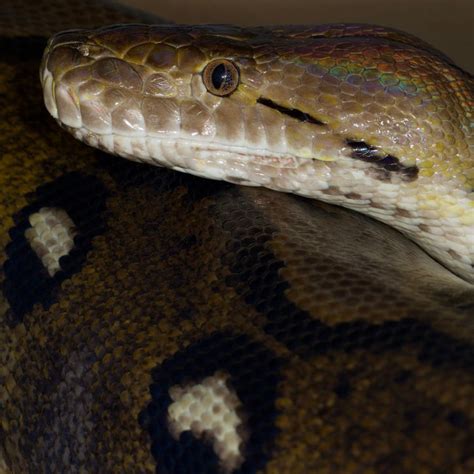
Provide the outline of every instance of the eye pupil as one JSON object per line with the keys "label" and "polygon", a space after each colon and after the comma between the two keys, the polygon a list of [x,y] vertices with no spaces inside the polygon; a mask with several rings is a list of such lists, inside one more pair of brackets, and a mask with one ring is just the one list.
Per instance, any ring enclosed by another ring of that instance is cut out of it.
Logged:
{"label": "eye pupil", "polygon": [[203,82],[209,92],[214,95],[221,96],[228,96],[237,89],[239,82],[239,71],[233,62],[226,59],[215,59],[207,64],[202,73]]}
{"label": "eye pupil", "polygon": [[226,83],[228,83],[231,78],[228,70],[224,64],[218,64],[214,69],[211,76],[212,83],[214,87],[218,90],[224,87]]}

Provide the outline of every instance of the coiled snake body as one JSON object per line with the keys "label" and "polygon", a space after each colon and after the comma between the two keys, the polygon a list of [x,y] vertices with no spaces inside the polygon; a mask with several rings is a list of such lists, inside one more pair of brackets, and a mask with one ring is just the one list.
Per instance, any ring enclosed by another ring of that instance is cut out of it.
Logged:
{"label": "coiled snake body", "polygon": [[148,19],[112,7],[80,4],[72,17],[54,18],[49,5],[1,24],[0,81],[0,200],[2,260],[0,314],[0,472],[74,472],[465,473],[474,470],[474,291],[472,285],[472,138],[471,131],[472,79],[427,45],[407,35],[376,27],[265,28],[140,26],[82,30],[56,35],[48,44],[40,73],[48,110],[78,138],[119,155],[219,179],[274,188],[343,204],[395,225],[429,251],[436,260],[397,231],[362,214],[309,199],[256,187],[238,186],[117,159],[83,145],[59,129],[44,109],[37,73],[47,36],[62,29]]}

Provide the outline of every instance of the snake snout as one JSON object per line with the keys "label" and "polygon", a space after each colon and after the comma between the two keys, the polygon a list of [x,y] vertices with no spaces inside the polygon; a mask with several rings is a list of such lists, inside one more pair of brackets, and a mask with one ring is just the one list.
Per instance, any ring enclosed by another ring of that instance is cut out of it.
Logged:
{"label": "snake snout", "polygon": [[[141,77],[133,66],[115,56],[113,52],[89,39],[86,30],[71,30],[53,36],[49,41],[44,53],[40,69],[40,77],[43,88],[44,102],[49,112],[62,126],[79,129],[88,134],[92,133],[104,135],[111,134],[113,122],[112,112],[120,105],[127,101],[126,109],[133,110],[136,117],[138,108],[132,105],[132,96],[139,93],[143,86]],[[130,118],[125,118],[124,122],[129,125],[131,131],[137,131],[136,123],[132,124]]]}

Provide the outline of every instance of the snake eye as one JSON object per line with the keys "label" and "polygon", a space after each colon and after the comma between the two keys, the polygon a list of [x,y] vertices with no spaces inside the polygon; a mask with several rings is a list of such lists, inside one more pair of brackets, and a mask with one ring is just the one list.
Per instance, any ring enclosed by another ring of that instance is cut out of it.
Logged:
{"label": "snake eye", "polygon": [[207,64],[202,73],[203,82],[208,91],[212,94],[218,96],[227,96],[234,92],[238,86],[239,82],[239,71],[234,63],[225,59],[215,59]]}

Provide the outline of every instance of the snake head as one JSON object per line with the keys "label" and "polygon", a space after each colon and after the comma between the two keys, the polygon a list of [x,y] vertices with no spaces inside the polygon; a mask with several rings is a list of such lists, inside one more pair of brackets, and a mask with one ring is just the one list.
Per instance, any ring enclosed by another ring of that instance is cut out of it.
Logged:
{"label": "snake head", "polygon": [[217,25],[121,25],[91,30],[72,30],[55,35],[48,43],[40,70],[46,108],[61,125],[83,142],[123,157],[210,178],[285,191],[338,204],[372,216],[400,230],[463,279],[474,283],[474,148],[472,115],[474,91],[473,78],[452,64],[449,59],[420,40],[398,31],[374,26],[341,24],[315,27],[265,27],[245,28]]}

